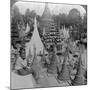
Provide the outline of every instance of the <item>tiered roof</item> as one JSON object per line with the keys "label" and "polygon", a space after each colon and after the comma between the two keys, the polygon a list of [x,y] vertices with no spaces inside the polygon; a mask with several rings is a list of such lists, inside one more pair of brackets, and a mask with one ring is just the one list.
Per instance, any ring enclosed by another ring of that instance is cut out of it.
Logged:
{"label": "tiered roof", "polygon": [[59,31],[56,24],[53,19],[49,9],[48,7],[48,3],[46,3],[45,6],[45,8],[41,18],[41,21],[40,25],[42,34],[43,34],[44,31],[44,35],[41,36],[43,36],[41,39],[45,45],[45,46],[47,50],[51,47],[49,46],[55,44],[60,44],[62,41],[64,37],[63,36]]}
{"label": "tiered roof", "polygon": [[52,21],[52,19],[51,16],[52,18],[50,11],[48,7],[48,3],[45,3],[45,8],[41,18],[42,18],[42,21]]}

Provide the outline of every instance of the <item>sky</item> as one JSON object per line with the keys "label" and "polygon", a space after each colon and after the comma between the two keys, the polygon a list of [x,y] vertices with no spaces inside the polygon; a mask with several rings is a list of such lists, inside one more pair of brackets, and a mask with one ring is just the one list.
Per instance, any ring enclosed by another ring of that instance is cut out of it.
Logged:
{"label": "sky", "polygon": [[[64,13],[68,14],[71,9],[74,8],[78,9],[80,12],[81,16],[83,16],[85,12],[85,10],[82,6],[78,5],[64,4],[56,4],[48,3],[48,8],[49,6],[50,12],[51,14],[55,14],[56,15],[60,13]],[[37,2],[39,3],[35,2],[24,2],[18,1],[20,2],[16,2],[15,5],[18,6],[19,10],[23,15],[28,7],[30,10],[35,10],[36,13],[41,16],[43,13],[45,7],[45,3],[41,3]]]}

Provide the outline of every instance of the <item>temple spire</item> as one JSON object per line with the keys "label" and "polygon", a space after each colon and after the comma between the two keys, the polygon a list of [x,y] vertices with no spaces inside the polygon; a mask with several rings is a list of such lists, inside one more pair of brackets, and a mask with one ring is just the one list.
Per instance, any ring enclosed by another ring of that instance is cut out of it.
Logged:
{"label": "temple spire", "polygon": [[47,1],[45,4],[45,8],[43,13],[42,16],[42,20],[51,20],[51,15],[48,5]]}
{"label": "temple spire", "polygon": [[77,68],[77,72],[75,76],[74,80],[72,80],[71,84],[75,86],[78,85],[85,85],[86,83],[85,78],[83,72],[84,71],[82,65],[81,55],[80,55],[78,64]]}

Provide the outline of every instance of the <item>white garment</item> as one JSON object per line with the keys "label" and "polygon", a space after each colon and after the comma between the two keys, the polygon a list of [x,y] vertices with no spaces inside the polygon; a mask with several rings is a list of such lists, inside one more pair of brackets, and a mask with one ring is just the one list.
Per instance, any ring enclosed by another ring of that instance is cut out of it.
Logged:
{"label": "white garment", "polygon": [[22,69],[23,66],[27,66],[27,61],[22,59],[23,58],[19,57],[18,58],[16,62],[15,69],[17,70]]}

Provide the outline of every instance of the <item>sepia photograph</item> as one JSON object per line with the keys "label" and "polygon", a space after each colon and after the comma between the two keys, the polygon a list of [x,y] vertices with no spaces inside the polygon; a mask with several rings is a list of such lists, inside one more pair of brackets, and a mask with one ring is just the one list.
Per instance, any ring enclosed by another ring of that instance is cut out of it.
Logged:
{"label": "sepia photograph", "polygon": [[57,87],[76,86],[87,85],[87,5],[73,4],[69,4],[50,2],[39,2],[23,0],[11,0],[10,5],[10,25],[11,31],[10,29],[11,37],[10,35],[11,41],[11,46],[10,51],[11,49],[10,72],[10,87],[12,90],[19,89],[25,89],[40,88]]}

